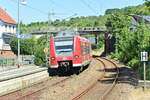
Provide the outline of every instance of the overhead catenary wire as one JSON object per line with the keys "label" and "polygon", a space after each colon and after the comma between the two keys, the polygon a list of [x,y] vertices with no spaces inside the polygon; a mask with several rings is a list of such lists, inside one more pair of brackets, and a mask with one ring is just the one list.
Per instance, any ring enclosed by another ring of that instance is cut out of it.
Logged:
{"label": "overhead catenary wire", "polygon": [[[40,13],[41,13],[45,15],[49,14],[48,13],[41,10],[37,8],[33,7],[29,5],[23,5],[24,6],[29,8]],[[53,13],[56,15],[67,15],[64,13]],[[15,0],[9,0],[15,3],[19,3]],[[20,4],[22,5],[21,3]]]}
{"label": "overhead catenary wire", "polygon": [[103,7],[102,3],[101,3],[96,0],[89,0],[89,3],[92,4],[93,2],[94,6],[94,9],[95,7],[98,11],[95,13],[99,14],[99,13],[102,9],[102,5]]}
{"label": "overhead catenary wire", "polygon": [[85,0],[80,0],[83,4],[89,8],[92,12],[97,14],[96,10],[94,8],[93,10],[93,6],[92,8]]}
{"label": "overhead catenary wire", "polygon": [[[98,14],[98,12],[94,9],[86,2],[84,1],[86,0],[80,0],[83,4],[89,8],[93,13]],[[95,34],[96,38],[96,49],[97,47],[96,53],[98,50],[98,36],[96,35]],[[94,27],[94,24],[91,26]],[[93,32],[92,31],[92,33],[93,33]]]}
{"label": "overhead catenary wire", "polygon": [[62,5],[63,4],[57,3],[53,0],[49,0],[54,6],[55,4],[57,8],[58,7],[62,9],[62,8],[68,11],[69,12],[73,13],[75,12],[71,12],[75,10],[69,10],[70,8],[69,9]]}
{"label": "overhead catenary wire", "polygon": [[[62,20],[66,20],[76,16],[79,14],[75,13],[71,15],[64,18],[63,17]],[[61,17],[60,17],[53,15],[59,19],[61,19]]]}
{"label": "overhead catenary wire", "polygon": [[[23,5],[24,6],[36,11],[43,14],[47,15],[47,13],[39,9],[32,7],[28,5]],[[9,0],[15,3],[18,3],[18,1],[14,0]],[[22,5],[21,3],[20,4]]]}

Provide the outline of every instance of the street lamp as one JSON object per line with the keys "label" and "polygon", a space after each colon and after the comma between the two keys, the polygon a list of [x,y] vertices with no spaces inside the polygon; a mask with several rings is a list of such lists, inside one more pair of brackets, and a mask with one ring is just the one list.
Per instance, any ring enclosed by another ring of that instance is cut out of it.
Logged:
{"label": "street lamp", "polygon": [[[18,29],[17,33],[18,41],[18,69],[20,66],[20,9],[19,8],[20,4],[20,0],[18,0]],[[21,2],[24,6],[25,5],[27,4],[25,0],[21,0],[23,1]]]}

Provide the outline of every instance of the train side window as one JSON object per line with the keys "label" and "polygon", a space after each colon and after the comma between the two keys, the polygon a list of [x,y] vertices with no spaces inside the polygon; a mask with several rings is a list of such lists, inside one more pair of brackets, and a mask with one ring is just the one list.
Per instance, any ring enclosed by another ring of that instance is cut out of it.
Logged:
{"label": "train side window", "polygon": [[82,56],[84,56],[84,46],[82,44]]}
{"label": "train side window", "polygon": [[87,46],[85,47],[86,55],[88,54],[88,50]]}
{"label": "train side window", "polygon": [[87,46],[87,54],[89,54],[89,46]]}
{"label": "train side window", "polygon": [[82,56],[89,54],[90,54],[90,47],[87,43],[83,43],[82,41],[81,45],[82,51]]}
{"label": "train side window", "polygon": [[84,46],[84,55],[86,55],[86,46]]}
{"label": "train side window", "polygon": [[82,54],[83,56],[86,55],[86,48],[83,44],[82,46]]}

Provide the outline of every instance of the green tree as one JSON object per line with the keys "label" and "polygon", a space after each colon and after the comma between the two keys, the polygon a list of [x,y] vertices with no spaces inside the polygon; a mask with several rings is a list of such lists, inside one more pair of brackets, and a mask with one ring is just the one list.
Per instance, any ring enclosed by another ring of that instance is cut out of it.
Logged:
{"label": "green tree", "polygon": [[[25,55],[32,55],[34,54],[33,50],[34,52],[35,42],[33,39],[20,39],[20,54]],[[12,51],[17,55],[18,53],[18,39],[15,37],[11,39],[10,42],[10,46]]]}
{"label": "green tree", "polygon": [[[47,40],[47,35],[43,35],[45,36],[40,37],[37,41],[35,52],[34,55],[35,53],[35,64],[39,66],[45,66],[46,64],[46,54],[44,53],[44,49],[45,49],[48,41]],[[50,40],[50,39],[49,38],[49,40]]]}
{"label": "green tree", "polygon": [[41,44],[42,45],[37,45],[36,48],[35,53],[34,57],[35,55],[35,64],[39,66],[45,66],[46,65],[46,61],[45,56],[46,56],[44,52],[44,50],[46,46]]}
{"label": "green tree", "polygon": [[[130,30],[130,28],[132,25],[132,18],[131,18],[128,16],[121,15],[117,14],[119,15],[110,15],[107,20],[106,25],[109,31],[113,36],[114,37],[111,41],[111,43],[114,43],[114,44],[112,44],[113,48],[115,47],[115,44],[116,32],[118,35],[117,34],[118,44],[118,48],[119,50],[117,55],[114,51],[114,48],[111,52],[112,52],[112,56],[116,58],[122,62],[130,66],[136,70],[137,70],[142,77],[143,74],[143,69],[141,68],[142,64],[139,68],[140,58],[140,52],[143,51],[147,51],[150,55],[150,34],[149,36],[150,31],[149,29],[150,25],[146,24],[144,24],[144,20],[143,19],[142,23],[136,24],[136,28],[133,32],[133,30]],[[149,75],[148,77],[147,75],[148,79],[150,79]]]}

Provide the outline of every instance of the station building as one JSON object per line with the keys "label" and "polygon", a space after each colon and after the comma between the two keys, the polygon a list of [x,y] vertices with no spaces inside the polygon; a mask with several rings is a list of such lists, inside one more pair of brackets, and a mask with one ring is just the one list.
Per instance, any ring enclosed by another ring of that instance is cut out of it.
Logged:
{"label": "station building", "polygon": [[0,9],[0,57],[3,56],[7,57],[8,56],[15,56],[15,55],[11,50],[9,43],[10,39],[15,36],[16,36],[16,31],[17,23],[5,12],[7,11],[4,11],[1,7]]}

